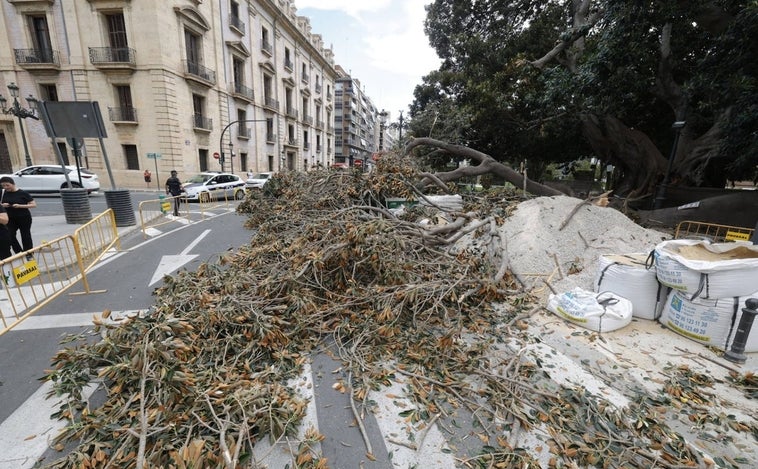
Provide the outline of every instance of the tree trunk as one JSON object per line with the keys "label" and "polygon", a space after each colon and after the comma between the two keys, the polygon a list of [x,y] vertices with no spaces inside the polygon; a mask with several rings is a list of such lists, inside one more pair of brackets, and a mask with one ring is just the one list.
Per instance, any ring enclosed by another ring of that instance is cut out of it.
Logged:
{"label": "tree trunk", "polygon": [[628,127],[615,117],[607,116],[583,115],[581,119],[583,133],[597,155],[604,163],[621,167],[623,176],[617,187],[613,188],[615,193],[624,197],[637,198],[654,193],[655,187],[666,170],[667,161],[648,137],[643,133]]}

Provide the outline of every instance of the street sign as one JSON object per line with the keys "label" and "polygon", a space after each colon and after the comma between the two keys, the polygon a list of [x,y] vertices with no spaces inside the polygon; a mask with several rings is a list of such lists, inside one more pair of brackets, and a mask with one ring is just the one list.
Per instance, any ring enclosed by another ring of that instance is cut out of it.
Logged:
{"label": "street sign", "polygon": [[218,152],[214,152],[213,154],[213,158],[218,159],[220,158],[220,154]]}
{"label": "street sign", "polygon": [[147,153],[147,155],[146,155],[148,159],[159,159],[161,158],[161,154],[159,153]]}

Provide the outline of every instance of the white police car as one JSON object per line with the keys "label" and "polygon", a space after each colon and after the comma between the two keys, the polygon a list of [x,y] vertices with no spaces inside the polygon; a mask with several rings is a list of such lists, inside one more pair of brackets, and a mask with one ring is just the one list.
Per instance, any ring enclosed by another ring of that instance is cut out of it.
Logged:
{"label": "white police car", "polygon": [[189,178],[182,185],[182,191],[189,201],[193,201],[208,202],[212,200],[239,200],[245,197],[245,183],[239,176],[229,173],[207,172],[203,172]]}

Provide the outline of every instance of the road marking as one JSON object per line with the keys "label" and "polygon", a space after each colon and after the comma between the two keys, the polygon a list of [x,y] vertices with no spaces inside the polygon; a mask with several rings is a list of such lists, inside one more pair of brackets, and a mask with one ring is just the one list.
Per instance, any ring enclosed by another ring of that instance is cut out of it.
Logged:
{"label": "road marking", "polygon": [[169,255],[163,256],[148,285],[151,286],[159,281],[165,276],[177,270],[182,266],[188,263],[198,256],[186,254],[189,252],[205,237],[212,231],[210,229],[203,232],[178,255]]}
{"label": "road marking", "polygon": [[[0,469],[25,469],[34,467],[37,459],[42,456],[59,432],[66,425],[66,421],[49,418],[56,411],[62,403],[61,399],[47,399],[47,395],[52,389],[51,382],[45,382],[20,406],[0,425],[0,456]],[[97,384],[89,384],[83,391],[83,398],[88,399],[97,388]]]}
{"label": "road marking", "polygon": [[47,315],[33,315],[27,318],[16,326],[12,331],[78,327],[94,326],[93,318],[96,318],[103,323],[110,324],[114,324],[127,317],[141,314],[146,310],[124,310],[122,311],[112,311],[107,319],[102,317],[102,312],[82,313]]}

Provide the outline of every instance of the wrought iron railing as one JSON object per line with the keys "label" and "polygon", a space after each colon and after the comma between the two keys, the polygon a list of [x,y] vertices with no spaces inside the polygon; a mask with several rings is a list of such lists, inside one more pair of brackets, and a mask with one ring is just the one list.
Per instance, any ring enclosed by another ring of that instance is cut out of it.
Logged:
{"label": "wrought iron railing", "polygon": [[111,121],[137,122],[137,112],[135,108],[130,106],[123,106],[119,107],[108,107],[109,117]]}
{"label": "wrought iron railing", "polygon": [[230,25],[238,30],[242,33],[244,34],[245,32],[245,24],[238,16],[234,15],[230,15],[229,18]]}
{"label": "wrought iron railing", "polygon": [[59,52],[51,49],[14,49],[15,62],[20,65],[33,64],[49,64],[60,65]]}
{"label": "wrought iron railing", "polygon": [[114,64],[112,63],[135,65],[136,63],[136,51],[131,48],[99,47],[90,47],[89,52],[90,62],[95,65],[102,64]]}
{"label": "wrought iron railing", "polygon": [[278,100],[268,96],[267,95],[264,99],[264,106],[272,110],[277,111],[278,111],[279,107],[279,103]]}
{"label": "wrought iron railing", "polygon": [[211,70],[196,62],[186,60],[184,61],[185,67],[185,72],[190,75],[198,77],[207,82],[214,83],[216,82],[216,76],[215,71]]}
{"label": "wrought iron railing", "polygon": [[245,98],[250,100],[254,100],[254,90],[240,83],[235,82],[233,85],[233,93],[237,95]]}
{"label": "wrought iron railing", "polygon": [[201,114],[193,114],[193,124],[194,128],[206,130],[212,130],[212,119],[206,117]]}

